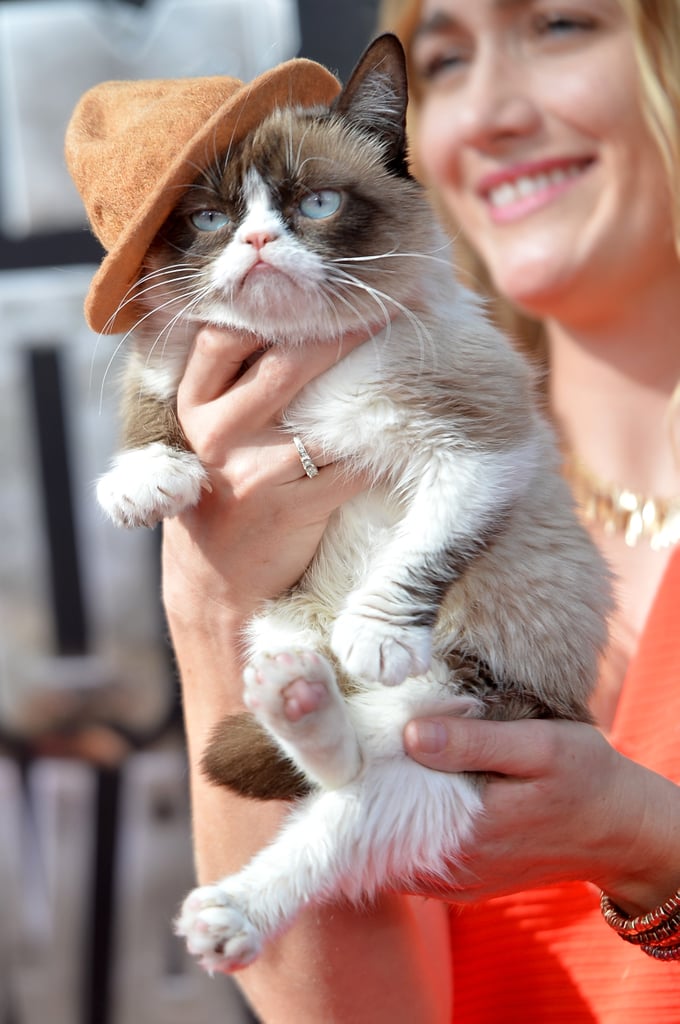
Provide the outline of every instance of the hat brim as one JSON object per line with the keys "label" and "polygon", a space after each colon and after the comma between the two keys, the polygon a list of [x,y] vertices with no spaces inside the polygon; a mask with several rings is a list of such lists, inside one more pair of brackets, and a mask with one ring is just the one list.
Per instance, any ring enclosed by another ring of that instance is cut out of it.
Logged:
{"label": "hat brim", "polygon": [[139,319],[139,311],[131,301],[146,253],[158,231],[181,197],[182,191],[196,179],[199,169],[208,166],[215,156],[243,138],[276,109],[293,105],[305,108],[329,105],[340,91],[340,82],[320,64],[304,59],[294,59],[263,73],[226,100],[187,143],[179,155],[170,164],[151,195],[147,198],[104,259],[92,280],[85,302],[85,316],[90,327],[101,335],[129,331]]}

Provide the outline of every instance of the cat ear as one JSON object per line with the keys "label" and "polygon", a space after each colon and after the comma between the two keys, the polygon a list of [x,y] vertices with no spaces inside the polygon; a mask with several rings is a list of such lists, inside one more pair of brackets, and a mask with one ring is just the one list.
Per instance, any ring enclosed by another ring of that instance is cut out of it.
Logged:
{"label": "cat ear", "polygon": [[358,62],[344,88],[333,104],[332,111],[341,115],[371,134],[379,137],[385,146],[387,162],[390,170],[405,177],[409,175],[406,151],[406,111],[408,100],[408,90],[405,55],[401,44],[395,35],[387,33],[380,36],[368,47]]}

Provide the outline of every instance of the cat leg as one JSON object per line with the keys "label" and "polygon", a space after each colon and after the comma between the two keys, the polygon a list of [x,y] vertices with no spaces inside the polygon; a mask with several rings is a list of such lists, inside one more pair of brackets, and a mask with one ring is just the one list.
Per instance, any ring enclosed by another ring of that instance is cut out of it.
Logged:
{"label": "cat leg", "polygon": [[209,487],[207,474],[196,454],[192,452],[178,420],[174,397],[183,362],[175,366],[171,349],[164,344],[161,359],[172,366],[164,369],[157,365],[151,366],[154,348],[152,343],[150,352],[131,352],[126,369],[122,411],[123,419],[123,447],[114,459],[109,470],[98,482],[97,495],[100,505],[116,525],[126,527],[153,526],[162,519],[174,516],[198,503],[202,489]]}
{"label": "cat leg", "polygon": [[312,795],[291,815],[275,840],[257,854],[241,871],[214,884],[196,888],[185,898],[175,925],[175,932],[186,939],[188,949],[211,974],[215,971],[230,972],[246,966],[258,957],[265,943],[284,930],[302,907],[312,898],[332,889],[340,870],[338,857],[342,843],[332,830],[356,830],[343,812],[353,813],[351,806],[346,808],[345,790]]}
{"label": "cat leg", "polygon": [[188,948],[208,971],[235,971],[256,959],[265,944],[286,929],[301,909],[313,901],[333,900],[343,896],[356,903],[375,896],[381,887],[410,883],[423,875],[451,882],[451,871],[462,842],[469,836],[482,806],[477,786],[464,776],[432,772],[404,757],[397,763],[391,760],[369,770],[369,777],[339,790],[315,794],[294,811],[273,843],[258,853],[243,870],[212,885],[200,886],[186,897],[176,923],[176,933],[186,938]]}
{"label": "cat leg", "polygon": [[347,708],[336,682],[334,670],[326,659],[314,650],[290,648],[273,653],[263,652],[254,657],[244,670],[244,702],[291,759],[307,776],[326,789],[334,789],[347,783],[357,775],[361,767],[361,758],[357,738],[347,713]]}
{"label": "cat leg", "polygon": [[431,632],[446,592],[503,527],[513,498],[526,487],[534,460],[531,443],[501,453],[438,453],[423,465],[406,514],[360,587],[351,593],[333,628],[331,646],[349,676],[395,685],[427,671],[431,662]]}
{"label": "cat leg", "polygon": [[97,497],[100,505],[114,523],[121,527],[153,526],[164,518],[172,517],[197,503],[203,488],[207,486],[207,475],[197,456],[191,452],[175,448],[161,442],[154,442],[143,447],[125,450],[115,457],[109,470],[98,480]]}

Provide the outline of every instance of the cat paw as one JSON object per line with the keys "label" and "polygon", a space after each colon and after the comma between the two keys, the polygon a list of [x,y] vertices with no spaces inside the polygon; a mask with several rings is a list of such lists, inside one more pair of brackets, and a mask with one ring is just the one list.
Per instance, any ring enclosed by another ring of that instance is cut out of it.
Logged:
{"label": "cat paw", "polygon": [[196,504],[207,481],[206,473],[197,456],[190,452],[177,450],[158,442],[146,446],[121,452],[115,459],[110,470],[99,479],[97,487],[97,497],[100,505],[115,525],[124,527],[153,526],[164,518],[169,518]]}
{"label": "cat paw", "polygon": [[262,950],[263,938],[233,898],[217,885],[207,885],[193,890],[187,897],[175,922],[175,933],[185,939],[189,953],[197,957],[202,967],[211,974],[216,972],[227,973],[243,968],[254,961]]}
{"label": "cat paw", "polygon": [[407,678],[425,673],[431,665],[431,630],[426,627],[404,627],[351,612],[344,612],[336,621],[333,629],[331,643],[332,649],[349,675],[367,680],[378,681],[388,686],[398,685]]}
{"label": "cat paw", "polygon": [[259,653],[244,670],[244,701],[263,726],[272,734],[285,753],[308,779],[325,789],[336,789],[346,784],[359,773],[362,761],[355,731],[348,716],[346,704],[339,690],[333,668],[321,654],[309,649],[287,649],[272,653]]}
{"label": "cat paw", "polygon": [[324,657],[315,651],[303,649],[258,654],[244,669],[244,702],[257,718],[279,736],[291,739],[318,727],[319,718],[332,714],[337,690],[333,669]]}

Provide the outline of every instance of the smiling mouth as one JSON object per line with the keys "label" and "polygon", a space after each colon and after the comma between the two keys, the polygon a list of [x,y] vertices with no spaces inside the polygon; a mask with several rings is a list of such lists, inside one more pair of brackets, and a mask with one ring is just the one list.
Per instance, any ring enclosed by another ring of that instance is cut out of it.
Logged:
{"label": "smiling mouth", "polygon": [[503,181],[483,191],[483,196],[492,208],[500,211],[541,195],[548,195],[580,176],[591,166],[593,160],[589,159],[538,170],[534,173],[524,173],[513,179]]}

